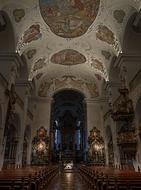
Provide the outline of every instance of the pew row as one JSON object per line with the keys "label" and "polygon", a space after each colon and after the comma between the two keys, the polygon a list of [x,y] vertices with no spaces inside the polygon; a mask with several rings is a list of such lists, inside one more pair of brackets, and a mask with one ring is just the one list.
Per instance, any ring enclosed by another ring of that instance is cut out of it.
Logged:
{"label": "pew row", "polygon": [[94,167],[80,166],[79,171],[80,176],[82,180],[84,180],[87,184],[89,189],[98,190],[141,190],[141,173],[128,170],[123,171],[102,167]]}
{"label": "pew row", "polygon": [[43,190],[47,187],[50,182],[55,176],[58,172],[59,170],[58,166],[49,166],[47,167],[29,167],[21,169],[10,169],[4,170],[0,172],[0,189],[3,190]]}

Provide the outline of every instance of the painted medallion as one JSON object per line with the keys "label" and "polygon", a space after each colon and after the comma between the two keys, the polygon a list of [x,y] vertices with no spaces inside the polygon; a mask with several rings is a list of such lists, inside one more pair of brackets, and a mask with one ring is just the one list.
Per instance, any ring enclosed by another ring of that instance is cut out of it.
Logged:
{"label": "painted medallion", "polygon": [[44,20],[50,28],[52,32],[61,37],[66,38],[74,38],[82,35],[85,33],[96,18],[99,8],[100,0],[39,0],[40,4],[40,8],[41,14]]}
{"label": "painted medallion", "polygon": [[65,49],[67,50],[63,50],[55,54],[51,57],[51,62],[55,64],[67,65],[71,65],[69,66],[73,65],[82,64],[86,62],[86,60],[85,56],[78,52],[78,51],[71,49]]}

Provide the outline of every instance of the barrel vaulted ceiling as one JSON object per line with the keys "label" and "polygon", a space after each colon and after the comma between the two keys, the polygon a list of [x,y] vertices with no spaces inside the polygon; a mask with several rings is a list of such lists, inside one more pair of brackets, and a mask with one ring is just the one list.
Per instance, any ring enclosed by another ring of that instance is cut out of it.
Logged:
{"label": "barrel vaulted ceiling", "polygon": [[28,64],[29,74],[29,78],[31,81],[35,77],[37,86],[43,83],[43,80],[51,80],[54,78],[61,78],[65,76],[78,77],[79,80],[90,82],[95,81],[96,84],[100,85],[103,79],[108,80],[108,73],[111,61],[113,57],[118,55],[122,50],[122,45],[125,27],[129,18],[135,11],[139,11],[141,2],[140,0],[19,0],[21,1],[13,0],[0,0],[0,9],[7,12],[12,22],[15,33],[16,45],[17,49],[16,50],[19,54],[25,56]]}

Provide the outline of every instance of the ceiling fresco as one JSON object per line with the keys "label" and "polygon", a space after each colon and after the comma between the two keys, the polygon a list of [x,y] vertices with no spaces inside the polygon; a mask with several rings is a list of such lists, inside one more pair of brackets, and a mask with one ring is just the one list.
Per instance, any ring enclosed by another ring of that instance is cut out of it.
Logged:
{"label": "ceiling fresco", "polygon": [[103,25],[99,25],[98,28],[98,30],[96,34],[97,39],[98,39],[111,45],[113,45],[115,42],[115,38],[114,34],[107,26]]}
{"label": "ceiling fresco", "polygon": [[33,41],[35,41],[41,38],[42,36],[40,29],[40,25],[38,24],[34,24],[30,26],[24,33],[19,41],[17,51],[21,52],[20,51],[20,50],[23,46],[32,42]]}
{"label": "ceiling fresco", "polygon": [[31,41],[37,40],[41,37],[40,26],[39,24],[35,24],[31,25],[24,33],[23,38],[23,43],[26,43],[24,44],[28,43],[33,42]]}
{"label": "ceiling fresco", "polygon": [[39,0],[40,2],[40,8],[41,14],[44,20],[50,28],[52,32],[61,37],[66,38],[72,38],[80,36],[84,34],[88,29],[96,18],[99,8],[100,0]]}
{"label": "ceiling fresco", "polygon": [[[62,76],[73,76],[78,79],[68,77],[65,83],[68,87],[76,86],[81,89],[84,89],[90,93],[92,86],[90,89],[86,84],[96,83],[99,90],[104,80],[109,81],[109,70],[112,62],[112,58],[117,56],[121,53],[126,25],[129,19],[134,12],[140,10],[141,4],[141,0],[22,0],[18,1],[14,0],[0,0],[0,8],[7,13],[12,23],[15,37],[16,52],[25,57],[29,71],[29,80],[35,79],[36,86],[38,91],[43,80],[47,81],[54,80],[56,81],[49,87],[53,89],[53,85],[62,88],[64,82]],[[85,80],[85,85],[81,82]],[[49,80],[46,80],[46,75]]]}
{"label": "ceiling fresco", "polygon": [[104,65],[102,62],[97,59],[92,58],[91,66],[95,69],[104,74],[105,70]]}
{"label": "ceiling fresco", "polygon": [[55,54],[51,57],[51,62],[56,64],[67,65],[71,65],[69,66],[73,65],[82,64],[86,62],[86,60],[85,56],[78,52],[78,51],[71,49],[65,49],[67,50],[63,50]]}

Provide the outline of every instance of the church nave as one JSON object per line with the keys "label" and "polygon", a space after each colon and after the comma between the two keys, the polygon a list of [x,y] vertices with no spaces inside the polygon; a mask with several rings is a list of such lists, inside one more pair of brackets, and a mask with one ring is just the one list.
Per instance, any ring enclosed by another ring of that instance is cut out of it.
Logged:
{"label": "church nave", "polygon": [[47,189],[50,190],[86,190],[87,188],[87,186],[85,182],[81,180],[77,170],[73,170],[70,172],[64,172],[66,171],[61,172],[57,175],[56,176],[52,181],[50,185],[49,185]]}
{"label": "church nave", "polygon": [[141,0],[18,0],[0,0],[0,190],[85,190],[89,189],[100,190],[141,190]]}

